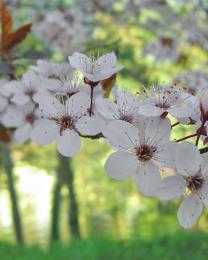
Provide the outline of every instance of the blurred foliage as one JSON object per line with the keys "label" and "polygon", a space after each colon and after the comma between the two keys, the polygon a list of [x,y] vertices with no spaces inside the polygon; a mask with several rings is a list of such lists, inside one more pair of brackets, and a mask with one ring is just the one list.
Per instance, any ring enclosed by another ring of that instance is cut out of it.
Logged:
{"label": "blurred foliage", "polygon": [[152,240],[146,240],[138,238],[124,241],[120,240],[117,241],[104,239],[105,240],[93,240],[93,239],[73,241],[69,244],[64,245],[59,243],[51,245],[48,251],[42,251],[35,247],[22,248],[17,246],[12,246],[5,243],[0,243],[0,256],[5,260],[48,260],[46,259],[55,260],[83,260],[81,259],[90,260],[121,259],[122,260],[154,259],[177,260],[186,260],[190,259],[195,260],[203,260],[207,259],[207,234],[196,232],[181,232],[177,233],[162,235],[158,234],[154,236]]}

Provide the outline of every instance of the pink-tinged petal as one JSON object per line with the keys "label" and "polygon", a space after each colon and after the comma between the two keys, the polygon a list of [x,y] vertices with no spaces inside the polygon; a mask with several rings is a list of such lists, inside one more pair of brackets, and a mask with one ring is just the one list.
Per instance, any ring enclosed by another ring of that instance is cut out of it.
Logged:
{"label": "pink-tinged petal", "polygon": [[106,98],[97,97],[95,101],[96,108],[99,114],[100,113],[104,118],[109,119],[119,119],[120,114],[117,107],[115,103],[110,100]]}
{"label": "pink-tinged petal", "polygon": [[12,102],[18,105],[22,105],[26,104],[30,101],[30,97],[26,95],[22,94],[16,94],[16,96],[15,94],[11,100]]}
{"label": "pink-tinged petal", "polygon": [[92,116],[84,116],[75,123],[76,127],[81,134],[93,136],[98,134],[102,132],[106,125],[105,121],[100,117],[96,115]]}
{"label": "pink-tinged petal", "polygon": [[72,67],[82,71],[85,71],[86,67],[87,69],[90,63],[91,65],[91,60],[85,55],[78,52],[75,52],[73,55],[68,57],[70,63]]}
{"label": "pink-tinged petal", "polygon": [[140,163],[140,164],[137,170],[136,178],[135,180],[140,192],[144,195],[147,196],[155,196],[159,186],[161,182],[160,173],[158,167],[157,167],[150,162],[146,163]]}
{"label": "pink-tinged petal", "polygon": [[200,167],[201,162],[202,160],[199,151],[195,145],[189,142],[183,142],[178,145],[178,147],[175,152],[175,158],[176,168],[180,174],[184,175],[185,176],[192,176],[196,174]]}
{"label": "pink-tinged petal", "polygon": [[169,176],[165,178],[164,178],[161,183],[157,191],[157,192],[156,196],[161,199],[164,200],[169,200],[180,197],[184,191],[186,187],[186,183],[183,177],[181,176]]}
{"label": "pink-tinged petal", "polygon": [[9,127],[18,127],[25,123],[25,117],[22,110],[18,107],[14,105],[10,105],[7,109],[2,118],[1,121],[2,122],[4,126]]}
{"label": "pink-tinged petal", "polygon": [[160,115],[164,112],[166,111],[160,108],[155,106],[156,105],[150,104],[144,104],[146,105],[141,105],[139,108],[139,114],[146,116],[150,116],[155,117],[155,116],[160,117]]}
{"label": "pink-tinged petal", "polygon": [[190,228],[194,225],[201,214],[203,209],[203,205],[198,195],[196,194],[191,194],[191,195],[186,197],[181,204],[178,210],[177,216],[179,221],[180,225],[185,228]]}
{"label": "pink-tinged petal", "polygon": [[69,114],[73,115],[77,115],[75,116],[80,117],[86,114],[87,112],[87,110],[90,106],[90,100],[86,93],[82,92],[80,92],[73,95],[66,101],[66,105],[65,105]]}
{"label": "pink-tinged petal", "polygon": [[121,151],[118,151],[110,155],[106,162],[104,167],[106,172],[108,176],[112,177],[113,179],[120,180],[124,180],[129,178],[135,174],[137,168],[138,162],[136,157],[129,153]]}
{"label": "pink-tinged petal", "polygon": [[58,135],[56,139],[57,147],[57,151],[58,149],[59,153],[66,157],[71,157],[76,155],[80,150],[81,142],[80,144],[80,139],[79,135],[75,132],[70,130],[66,130],[62,132],[62,135]]}
{"label": "pink-tinged petal", "polygon": [[208,154],[204,154],[202,158],[201,167],[201,171],[202,175],[208,177]]}
{"label": "pink-tinged petal", "polygon": [[30,133],[31,135],[32,128],[31,124],[27,123],[17,128],[14,133],[14,137],[15,141],[19,143],[23,143],[29,140],[30,138]]}
{"label": "pink-tinged petal", "polygon": [[106,128],[104,129],[103,134],[110,142],[112,145],[117,147],[120,148],[126,149],[135,148],[135,147],[139,142],[139,130],[134,126],[129,123],[123,121],[117,120],[115,120],[108,123]]}
{"label": "pink-tinged petal", "polygon": [[36,143],[41,145],[48,144],[55,140],[56,138],[59,134],[60,129],[59,128],[54,121],[48,120],[39,120],[37,124],[35,126],[31,133],[31,140]]}
{"label": "pink-tinged petal", "polygon": [[51,117],[58,118],[60,114],[61,115],[62,115],[64,110],[63,106],[58,99],[57,99],[50,94],[46,95],[47,94],[41,94],[36,96],[36,101],[39,105],[39,109],[46,115],[49,117]]}
{"label": "pink-tinged petal", "polygon": [[5,98],[1,96],[0,97],[0,112],[1,112],[6,108],[8,104],[8,100]]}

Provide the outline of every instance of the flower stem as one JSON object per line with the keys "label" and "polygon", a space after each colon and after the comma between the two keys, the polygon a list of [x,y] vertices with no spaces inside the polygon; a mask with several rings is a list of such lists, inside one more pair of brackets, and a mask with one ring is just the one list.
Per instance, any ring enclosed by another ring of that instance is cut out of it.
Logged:
{"label": "flower stem", "polygon": [[172,123],[171,128],[173,128],[179,124],[181,123],[179,122],[177,122],[173,124]]}
{"label": "flower stem", "polygon": [[201,155],[202,154],[207,153],[208,151],[208,147],[204,147],[204,148],[199,149]]}
{"label": "flower stem", "polygon": [[180,142],[187,139],[197,136],[196,132],[195,134],[189,135],[177,140],[174,141],[176,142]]}

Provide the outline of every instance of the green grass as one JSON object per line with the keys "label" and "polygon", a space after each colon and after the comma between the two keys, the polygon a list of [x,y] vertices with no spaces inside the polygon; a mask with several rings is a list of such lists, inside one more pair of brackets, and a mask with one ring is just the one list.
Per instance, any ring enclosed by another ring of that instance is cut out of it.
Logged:
{"label": "green grass", "polygon": [[43,251],[37,248],[29,247],[22,248],[17,246],[13,246],[1,241],[0,246],[0,259],[3,260],[74,260],[118,260],[138,260],[142,259],[153,260],[195,260],[199,260],[208,259],[208,234],[197,232],[182,232],[171,235],[162,235],[156,236],[149,241],[146,241],[142,239],[137,239],[125,241],[101,240],[88,240],[74,241],[67,245],[57,243],[50,247],[47,251]]}

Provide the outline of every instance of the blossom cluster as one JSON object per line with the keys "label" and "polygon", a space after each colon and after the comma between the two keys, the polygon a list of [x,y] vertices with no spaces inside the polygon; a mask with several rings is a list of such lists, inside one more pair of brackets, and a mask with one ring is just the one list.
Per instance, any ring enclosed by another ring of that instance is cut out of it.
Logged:
{"label": "blossom cluster", "polygon": [[[196,222],[202,211],[208,204],[208,155],[202,154],[207,148],[199,149],[198,145],[200,138],[206,146],[208,139],[208,91],[205,89],[200,98],[180,89],[175,85],[154,85],[135,94],[114,87],[112,98],[106,97],[105,82],[110,82],[123,67],[117,64],[117,56],[112,52],[99,57],[89,57],[76,51],[69,59],[69,63],[56,63],[44,60],[40,60],[25,73],[20,80],[1,80],[0,105],[0,123],[6,127],[12,129],[14,142],[23,143],[30,139],[41,146],[55,141],[58,152],[67,157],[75,156],[80,151],[81,143],[81,138],[103,138],[115,150],[107,159],[104,167],[107,175],[117,180],[123,180],[133,178],[140,193],[146,196],[154,196],[163,200],[170,200],[179,197],[183,199],[178,211],[178,219],[183,228],[189,228]],[[178,124],[192,125],[196,127],[193,134],[177,140],[171,138],[172,131]],[[195,145],[184,140],[195,136],[196,140]],[[170,125],[173,118],[177,120],[176,124]],[[81,72],[82,78],[78,77],[77,70]]]}

